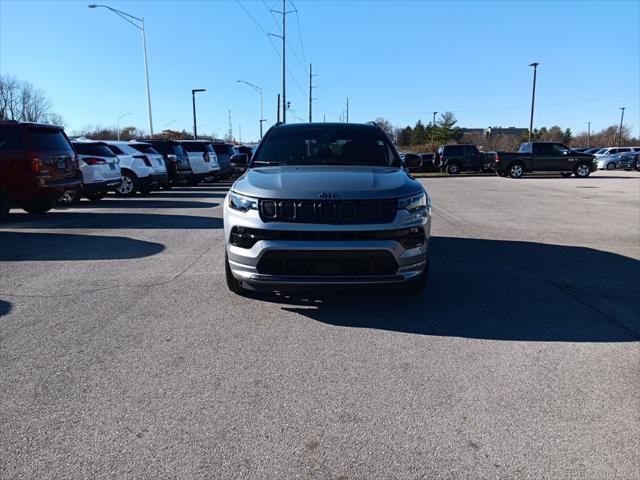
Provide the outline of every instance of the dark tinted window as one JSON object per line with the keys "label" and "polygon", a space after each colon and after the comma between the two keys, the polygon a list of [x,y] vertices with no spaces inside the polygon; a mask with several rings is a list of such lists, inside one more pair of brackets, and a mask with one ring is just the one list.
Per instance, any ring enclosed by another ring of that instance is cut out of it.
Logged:
{"label": "dark tinted window", "polygon": [[478,153],[477,148],[473,145],[466,145],[465,148],[465,155],[469,156],[474,155],[475,155]]}
{"label": "dark tinted window", "polygon": [[71,150],[72,148],[62,131],[56,129],[38,128],[30,128],[29,131],[32,145],[35,150]]}
{"label": "dark tinted window", "polygon": [[213,144],[212,146],[216,154],[220,155],[224,155],[229,153],[227,145],[217,144]]}
{"label": "dark tinted window", "polygon": [[454,146],[448,146],[444,147],[444,156],[453,155],[463,155],[464,153],[464,146],[452,145]]}
{"label": "dark tinted window", "polygon": [[195,142],[183,142],[182,145],[183,149],[187,151],[188,152],[203,152],[208,151],[208,150],[205,145],[206,144]]}
{"label": "dark tinted window", "polygon": [[115,157],[115,155],[110,148],[105,145],[88,143],[74,143],[73,145],[77,153],[83,155],[91,155],[103,157]]}
{"label": "dark tinted window", "polygon": [[272,131],[262,142],[252,161],[253,166],[264,164],[304,165],[320,165],[327,164],[350,165],[389,166],[400,167],[400,159],[384,133],[375,128],[365,127],[349,127],[341,125],[329,125],[299,128],[283,128]]}
{"label": "dark tinted window", "polygon": [[125,153],[119,148],[113,145],[108,145],[108,147],[114,154],[119,155],[125,155]]}
{"label": "dark tinted window", "polygon": [[0,126],[0,149],[14,149],[22,147],[22,143],[20,131],[18,126]]}
{"label": "dark tinted window", "polygon": [[151,145],[145,144],[141,144],[129,143],[129,146],[138,151],[142,153],[153,154],[159,154],[159,152],[154,149]]}

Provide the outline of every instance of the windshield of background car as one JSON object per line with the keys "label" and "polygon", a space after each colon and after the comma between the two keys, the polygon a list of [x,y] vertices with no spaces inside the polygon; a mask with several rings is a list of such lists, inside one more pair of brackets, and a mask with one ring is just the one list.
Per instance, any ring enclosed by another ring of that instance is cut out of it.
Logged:
{"label": "windshield of background car", "polygon": [[384,133],[373,128],[346,128],[342,126],[329,126],[310,128],[284,128],[273,131],[266,137],[252,159],[251,166],[255,167],[267,165],[333,165],[378,166],[401,167],[400,158]]}
{"label": "windshield of background car", "polygon": [[208,151],[208,150],[205,145],[206,144],[194,142],[184,142],[182,145],[183,149],[188,152],[203,152]]}
{"label": "windshield of background car", "polygon": [[90,155],[102,157],[114,157],[116,156],[110,148],[105,145],[100,144],[86,143],[73,143],[74,146],[77,153],[81,155]]}
{"label": "windshield of background car", "polygon": [[226,145],[218,144],[213,144],[212,146],[214,150],[217,155],[225,155],[229,153],[228,151],[228,147]]}
{"label": "windshield of background car", "polygon": [[139,144],[129,143],[130,147],[142,153],[159,155],[159,152],[154,149],[151,145],[145,144]]}
{"label": "windshield of background car", "polygon": [[603,148],[595,152],[597,154],[603,154],[607,152],[607,149],[605,148]]}

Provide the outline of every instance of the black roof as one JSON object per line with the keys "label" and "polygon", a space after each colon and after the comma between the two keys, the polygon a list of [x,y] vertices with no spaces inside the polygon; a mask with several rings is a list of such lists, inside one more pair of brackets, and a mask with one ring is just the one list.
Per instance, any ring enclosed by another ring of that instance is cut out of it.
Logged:
{"label": "black roof", "polygon": [[350,128],[373,129],[378,129],[379,127],[374,124],[368,123],[355,123],[333,122],[308,122],[304,123],[291,123],[287,124],[279,123],[275,124],[274,127],[280,129],[305,129],[310,127],[317,128],[327,127],[328,128]]}

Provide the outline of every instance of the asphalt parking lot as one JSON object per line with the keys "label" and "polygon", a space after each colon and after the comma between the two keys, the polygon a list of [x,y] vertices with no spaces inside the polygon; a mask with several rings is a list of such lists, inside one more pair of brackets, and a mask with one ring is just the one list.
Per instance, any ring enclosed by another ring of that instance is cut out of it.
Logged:
{"label": "asphalt parking lot", "polygon": [[34,217],[16,210],[0,229],[0,478],[423,478],[640,479],[640,176],[634,172],[600,172],[587,179],[535,177],[514,180],[491,177],[443,177],[422,179],[434,201],[430,285],[421,298],[386,290],[257,294],[245,299],[228,293],[224,280],[221,206],[227,185],[179,188],[133,199],[114,198]]}

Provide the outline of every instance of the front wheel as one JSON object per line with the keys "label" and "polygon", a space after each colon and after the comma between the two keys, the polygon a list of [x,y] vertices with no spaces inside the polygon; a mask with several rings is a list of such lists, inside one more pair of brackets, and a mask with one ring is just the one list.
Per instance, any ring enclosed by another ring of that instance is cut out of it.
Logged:
{"label": "front wheel", "polygon": [[522,165],[518,163],[514,164],[512,164],[509,168],[509,176],[512,178],[520,178],[522,177],[524,173],[524,169]]}
{"label": "front wheel", "polygon": [[233,275],[230,268],[229,263],[228,256],[225,251],[225,278],[228,289],[234,293],[239,295],[243,295],[247,292],[243,287],[240,281],[237,280]]}
{"label": "front wheel", "polygon": [[615,163],[613,162],[611,162],[606,165],[606,170],[614,170],[616,167]]}
{"label": "front wheel", "polygon": [[583,163],[582,163],[578,165],[577,165],[574,171],[575,176],[581,178],[585,178],[589,176],[591,172],[591,170],[587,164]]}
{"label": "front wheel", "polygon": [[446,172],[450,175],[455,175],[459,173],[460,172],[460,168],[458,164],[454,163],[447,165],[446,170]]}
{"label": "front wheel", "polygon": [[57,203],[62,206],[71,206],[76,204],[80,202],[81,196],[81,192],[77,191],[66,191],[58,198]]}

